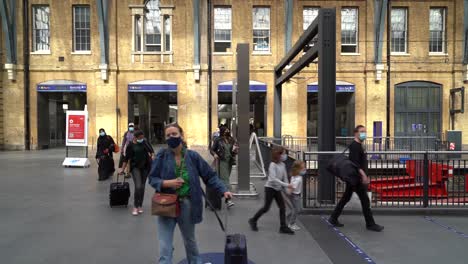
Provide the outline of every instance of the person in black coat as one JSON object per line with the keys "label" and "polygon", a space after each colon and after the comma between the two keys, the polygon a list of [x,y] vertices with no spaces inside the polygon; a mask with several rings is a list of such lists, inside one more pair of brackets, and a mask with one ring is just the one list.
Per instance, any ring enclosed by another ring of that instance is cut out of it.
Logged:
{"label": "person in black coat", "polygon": [[113,152],[115,149],[115,143],[112,137],[106,134],[105,130],[102,127],[99,131],[99,137],[97,143],[97,150],[95,158],[96,158],[98,165],[98,180],[101,181],[108,179],[115,171],[115,167],[113,157]]}
{"label": "person in black coat", "polygon": [[369,181],[369,177],[367,175],[368,163],[367,154],[364,149],[362,144],[366,139],[367,135],[365,126],[359,125],[354,130],[355,137],[353,142],[349,145],[349,158],[358,168],[358,174],[355,176],[360,177],[358,185],[352,185],[346,182],[346,189],[341,199],[329,219],[329,223],[337,227],[343,227],[344,225],[337,220],[341,214],[344,207],[351,199],[353,192],[356,192],[361,202],[362,209],[366,224],[368,230],[379,232],[385,228],[375,223],[370,206],[370,201],[367,193]]}

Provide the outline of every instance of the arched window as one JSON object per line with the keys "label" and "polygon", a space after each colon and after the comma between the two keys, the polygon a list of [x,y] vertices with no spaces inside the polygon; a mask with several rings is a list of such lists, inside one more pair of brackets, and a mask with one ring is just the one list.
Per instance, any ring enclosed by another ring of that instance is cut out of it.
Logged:
{"label": "arched window", "polygon": [[[135,34],[135,43],[134,51],[139,52],[144,51],[142,52],[159,53],[170,52],[172,48],[171,41],[172,41],[171,36],[172,24],[170,12],[163,12],[162,8],[160,4],[160,0],[146,0],[144,3],[145,8],[141,13],[144,15],[135,15],[135,26],[134,30]],[[140,33],[144,32],[143,37]]]}

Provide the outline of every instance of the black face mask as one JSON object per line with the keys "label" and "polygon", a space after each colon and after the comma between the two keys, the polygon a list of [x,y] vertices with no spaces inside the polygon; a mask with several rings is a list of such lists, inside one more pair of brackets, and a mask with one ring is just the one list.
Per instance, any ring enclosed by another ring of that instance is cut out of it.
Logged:
{"label": "black face mask", "polygon": [[171,137],[167,139],[166,140],[166,141],[169,147],[173,149],[177,148],[181,143],[182,145],[182,141],[181,137]]}

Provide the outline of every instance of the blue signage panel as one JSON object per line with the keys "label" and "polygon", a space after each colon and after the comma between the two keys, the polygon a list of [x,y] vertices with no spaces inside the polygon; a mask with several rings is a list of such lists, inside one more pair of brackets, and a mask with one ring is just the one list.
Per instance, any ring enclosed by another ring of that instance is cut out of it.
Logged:
{"label": "blue signage panel", "polygon": [[[263,84],[251,84],[249,87],[250,92],[266,92],[267,90],[267,86]],[[223,85],[218,85],[218,92],[232,92],[232,85],[227,85],[221,84]]]}
{"label": "blue signage panel", "polygon": [[[336,85],[336,92],[355,92],[355,85]],[[318,85],[308,85],[307,87],[307,91],[310,93],[317,93],[318,91]]]}
{"label": "blue signage panel", "polygon": [[86,84],[80,85],[82,84],[62,84],[64,85],[58,84],[48,84],[44,85],[40,84],[41,85],[37,85],[37,91],[40,92],[86,92],[87,90],[87,86]]}
{"label": "blue signage panel", "polygon": [[128,91],[131,92],[177,92],[177,85],[175,84],[156,84],[154,85],[128,85]]}

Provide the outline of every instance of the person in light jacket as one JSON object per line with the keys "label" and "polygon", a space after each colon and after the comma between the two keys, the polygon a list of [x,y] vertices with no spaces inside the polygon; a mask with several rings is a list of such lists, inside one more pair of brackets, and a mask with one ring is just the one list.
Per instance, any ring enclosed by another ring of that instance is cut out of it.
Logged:
{"label": "person in light jacket", "polygon": [[291,189],[292,185],[288,183],[288,180],[286,166],[284,162],[287,160],[287,155],[284,148],[280,146],[275,146],[272,151],[272,161],[269,166],[268,180],[265,185],[265,202],[263,207],[248,221],[250,226],[253,231],[258,231],[257,223],[262,215],[269,211],[272,202],[275,200],[280,210],[280,227],[279,232],[285,234],[294,234],[294,231],[289,228],[286,221],[285,210],[285,205],[282,193],[285,188]]}

